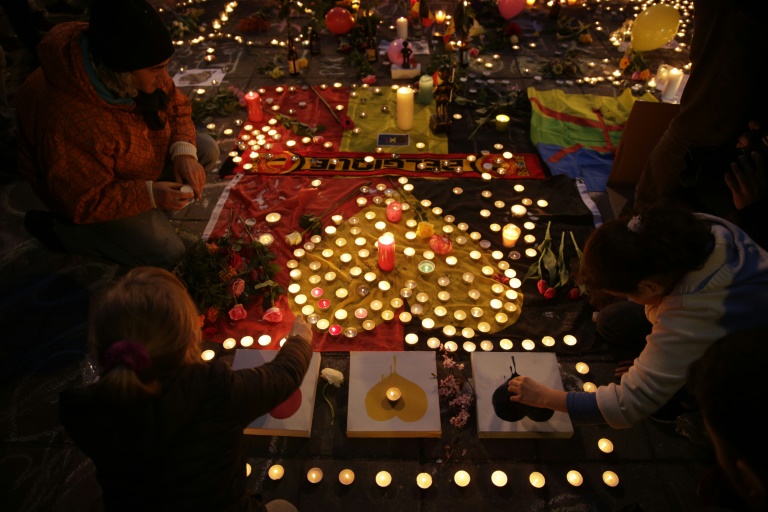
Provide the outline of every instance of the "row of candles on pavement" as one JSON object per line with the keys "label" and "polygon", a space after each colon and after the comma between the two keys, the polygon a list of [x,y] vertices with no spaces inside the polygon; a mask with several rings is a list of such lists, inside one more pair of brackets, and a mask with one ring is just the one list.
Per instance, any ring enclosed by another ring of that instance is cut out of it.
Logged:
{"label": "row of candles on pavement", "polygon": [[[453,480],[458,487],[467,487],[471,481],[471,475],[466,470],[459,470],[454,473]],[[393,480],[392,474],[383,469],[376,474],[375,481],[378,486],[383,488],[389,486]],[[416,476],[416,485],[423,490],[431,487],[433,483],[432,475],[423,471]],[[498,487],[505,487],[508,482],[508,476],[503,470],[495,470],[491,476],[491,482]],[[314,467],[308,470],[306,477],[310,483],[318,484],[324,479],[324,474],[321,468]],[[338,479],[342,485],[351,485],[355,480],[354,470],[346,468],[339,472]],[[575,487],[581,486],[585,480],[578,470],[569,470],[566,475],[566,480]],[[536,488],[543,488],[546,483],[546,478],[542,473],[535,471],[529,474],[529,483]],[[270,467],[267,473],[270,479],[276,481],[282,479],[285,473],[285,468],[278,463]],[[603,472],[602,477],[603,482],[610,487],[616,487],[619,483],[619,476],[613,471],[608,470]],[[608,438],[601,438],[598,442],[598,448],[605,453],[611,453],[614,448],[613,443]],[[249,476],[251,469],[248,464],[245,471]]]}

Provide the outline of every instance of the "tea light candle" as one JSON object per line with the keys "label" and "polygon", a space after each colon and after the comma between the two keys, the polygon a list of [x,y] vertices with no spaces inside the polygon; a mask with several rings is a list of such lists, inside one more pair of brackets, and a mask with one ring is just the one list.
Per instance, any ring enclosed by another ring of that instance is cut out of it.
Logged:
{"label": "tea light candle", "polygon": [[387,225],[386,223],[382,221],[379,221],[374,224],[374,228],[378,231],[383,231],[386,229]]}
{"label": "tea light candle", "polygon": [[474,289],[470,289],[468,292],[469,299],[470,298],[475,301],[478,300],[480,297],[480,293],[478,290]]}
{"label": "tea light candle", "polygon": [[536,257],[538,253],[536,249],[532,248],[527,248],[525,251],[525,255],[530,258],[532,258]]}
{"label": "tea light candle", "polygon": [[503,487],[508,483],[508,478],[505,472],[500,470],[497,470],[492,473],[491,478],[493,484],[498,487]]}
{"label": "tea light candle", "polygon": [[295,280],[299,280],[301,278],[302,272],[302,271],[298,269],[294,269],[290,271],[290,275],[291,279]]}
{"label": "tea light candle", "polygon": [[454,319],[460,322],[465,320],[466,318],[466,312],[463,310],[456,310],[454,313]]}
{"label": "tea light candle", "polygon": [[424,318],[422,321],[422,327],[425,329],[429,330],[433,329],[435,325],[435,321],[433,319],[429,318]]}
{"label": "tea light candle", "polygon": [[416,299],[418,302],[425,303],[429,300],[429,296],[427,293],[421,292],[416,295]]}
{"label": "tea light candle", "polygon": [[350,485],[355,480],[355,475],[353,471],[349,469],[343,469],[339,474],[339,481],[344,485]]}
{"label": "tea light candle", "polygon": [[547,201],[543,199],[539,199],[538,201],[537,199],[537,204],[539,207],[544,208],[548,206],[548,201]]}
{"label": "tea light candle", "polygon": [[307,478],[310,483],[318,483],[322,480],[323,476],[323,472],[320,468],[314,467],[309,470],[307,474]]}
{"label": "tea light candle", "polygon": [[[419,272],[426,277],[430,275],[435,269],[435,265],[432,261],[428,260],[422,260],[418,265]],[[418,301],[418,295],[417,298]]]}
{"label": "tea light candle", "polygon": [[363,197],[360,197],[356,199],[356,203],[358,207],[362,208],[363,207],[368,203],[367,198]]}
{"label": "tea light candle", "polygon": [[432,484],[432,476],[424,472],[417,475],[416,480],[417,486],[422,489],[428,489]]}
{"label": "tea light candle", "polygon": [[222,344],[223,348],[227,350],[231,350],[235,347],[237,343],[235,339],[230,337],[225,340]]}
{"label": "tea light candle", "polygon": [[604,483],[610,487],[616,487],[619,483],[619,478],[615,472],[611,471],[605,471],[602,476]]}
{"label": "tea light candle", "polygon": [[277,480],[281,479],[284,475],[284,469],[282,465],[276,464],[270,467],[268,471],[269,478],[273,480]]}
{"label": "tea light candle", "polygon": [[418,335],[414,333],[408,333],[405,337],[405,342],[408,344],[413,345],[417,343],[418,341]]}
{"label": "tea light candle", "polygon": [[254,342],[254,338],[251,336],[245,336],[241,338],[240,343],[242,347],[247,347],[245,348],[252,346]]}
{"label": "tea light candle", "polygon": [[475,261],[480,260],[480,259],[482,255],[479,251],[475,250],[472,250],[469,255],[471,259]]}
{"label": "tea light candle", "polygon": [[451,296],[449,292],[445,291],[441,291],[439,292],[438,293],[438,299],[443,302],[446,302],[450,300]]}
{"label": "tea light candle", "polygon": [[496,116],[495,121],[495,126],[497,131],[502,132],[506,130],[510,121],[509,116],[502,114]]}
{"label": "tea light candle", "polygon": [[534,349],[535,348],[535,344],[533,340],[529,339],[524,339],[521,344],[524,349],[529,351]]}
{"label": "tea light candle", "polygon": [[542,488],[545,484],[545,479],[544,475],[539,472],[532,472],[529,477],[529,481],[532,486],[536,488]]}
{"label": "tea light candle", "polygon": [[563,342],[567,345],[572,346],[576,344],[577,340],[575,336],[571,335],[565,335],[563,338]]}
{"label": "tea light candle", "polygon": [[503,339],[499,341],[499,346],[504,350],[509,350],[513,347],[513,343],[510,339],[506,338],[503,338]]}
{"label": "tea light candle", "polygon": [[555,342],[555,339],[551,336],[544,336],[541,341],[543,345],[549,347],[554,346]]}
{"label": "tea light candle", "polygon": [[379,471],[376,475],[375,479],[376,483],[379,487],[385,487],[389,486],[392,480],[392,477],[390,473],[386,471]]}
{"label": "tea light candle", "polygon": [[521,233],[521,231],[519,227],[513,224],[507,224],[503,227],[502,234],[503,247],[514,247]]}
{"label": "tea light candle", "polygon": [[458,261],[458,259],[454,256],[447,256],[445,260],[445,261],[447,265],[452,267],[457,265]]}
{"label": "tea light candle", "polygon": [[332,336],[337,336],[342,333],[342,328],[339,324],[334,324],[329,326],[329,334],[334,335]]}
{"label": "tea light candle", "polygon": [[377,311],[381,310],[383,306],[383,302],[379,300],[373,300],[370,304],[370,308],[375,311]]}
{"label": "tea light candle", "polygon": [[439,317],[444,317],[447,313],[447,309],[442,306],[438,306],[434,308],[434,314]]}
{"label": "tea light candle", "polygon": [[489,277],[493,275],[494,271],[493,267],[489,266],[483,266],[481,270],[482,274],[485,276]]}
{"label": "tea light candle", "polygon": [[433,251],[427,250],[425,251],[424,251],[422,255],[425,260],[433,260],[435,256],[435,254]]}
{"label": "tea light candle", "polygon": [[330,226],[326,226],[324,230],[326,234],[326,235],[331,236],[335,235],[337,231],[337,229],[335,226],[329,225]]}
{"label": "tea light candle", "polygon": [[310,305],[306,305],[302,307],[302,311],[301,309],[303,315],[307,316],[313,313],[314,311],[314,306]]}
{"label": "tea light candle", "polygon": [[590,370],[589,366],[585,363],[581,362],[577,362],[575,366],[576,371],[581,374],[587,374]]}
{"label": "tea light candle", "polygon": [[319,284],[320,283],[322,279],[321,276],[317,275],[311,275],[308,280],[310,284],[315,285]]}
{"label": "tea light candle", "polygon": [[414,94],[412,89],[408,87],[400,87],[397,91],[397,128],[403,131],[407,131],[413,129],[414,117]]}
{"label": "tea light candle", "polygon": [[572,486],[577,487],[583,484],[583,478],[580,472],[575,470],[569,470],[566,476],[567,480]]}
{"label": "tea light candle", "polygon": [[527,208],[521,204],[516,204],[511,207],[511,214],[515,217],[523,217],[527,212]]}
{"label": "tea light candle", "polygon": [[450,285],[451,281],[449,277],[447,276],[441,276],[438,280],[438,285],[442,287],[446,287]]}
{"label": "tea light candle", "polygon": [[212,360],[215,356],[215,351],[208,349],[210,350],[205,350],[201,353],[201,357],[204,361],[208,361]]}
{"label": "tea light candle", "polygon": [[522,205],[527,206],[533,205],[532,204],[532,200],[529,198],[523,198],[521,201]]}
{"label": "tea light candle", "polygon": [[365,330],[370,331],[374,329],[376,324],[373,320],[365,320],[362,325]]}
{"label": "tea light candle", "polygon": [[329,299],[320,299],[318,302],[318,307],[321,309],[326,309],[331,306],[329,305],[331,304]]}
{"label": "tea light candle", "polygon": [[424,307],[420,304],[415,304],[410,306],[412,307],[410,308],[412,315],[414,315],[418,316],[422,314],[424,310]]}
{"label": "tea light candle", "polygon": [[391,387],[386,390],[386,397],[389,402],[394,404],[395,403],[401,398],[401,392],[399,388],[395,387]]}
{"label": "tea light candle", "polygon": [[294,297],[294,302],[298,305],[302,305],[306,303],[308,299],[307,299],[306,295],[302,294],[299,294]]}
{"label": "tea light candle", "polygon": [[264,233],[259,235],[258,240],[260,243],[266,246],[270,246],[274,241],[274,237],[272,234],[268,233]]}
{"label": "tea light candle", "polygon": [[438,338],[432,337],[427,340],[427,346],[430,348],[435,349],[439,348],[440,344],[440,340]]}
{"label": "tea light candle", "polygon": [[464,338],[466,338],[470,339],[474,337],[475,333],[474,329],[467,327],[462,329],[461,333]]}
{"label": "tea light candle", "polygon": [[454,481],[457,486],[462,487],[466,487],[470,482],[470,476],[465,470],[460,470],[455,473],[454,477]]}
{"label": "tea light candle", "polygon": [[386,272],[393,270],[395,263],[395,240],[391,233],[386,233],[378,238],[378,265],[380,269]]}
{"label": "tea light candle", "polygon": [[599,450],[605,453],[610,453],[613,451],[614,447],[613,442],[606,438],[602,438],[598,440],[598,446]]}
{"label": "tea light candle", "polygon": [[345,320],[348,316],[348,314],[346,310],[342,309],[335,311],[334,315],[337,320]]}
{"label": "tea light candle", "polygon": [[447,341],[444,345],[445,350],[449,352],[454,352],[458,349],[458,345],[453,341]]}
{"label": "tea light candle", "polygon": [[476,349],[476,344],[470,341],[467,341],[463,343],[462,347],[465,351],[470,353],[475,351]]}
{"label": "tea light candle", "polygon": [[583,390],[587,392],[596,392],[596,388],[597,389],[595,384],[590,382],[585,382],[583,385]]}
{"label": "tea light candle", "polygon": [[280,221],[281,217],[281,214],[274,212],[272,213],[268,213],[266,216],[266,220],[268,224],[273,225]]}

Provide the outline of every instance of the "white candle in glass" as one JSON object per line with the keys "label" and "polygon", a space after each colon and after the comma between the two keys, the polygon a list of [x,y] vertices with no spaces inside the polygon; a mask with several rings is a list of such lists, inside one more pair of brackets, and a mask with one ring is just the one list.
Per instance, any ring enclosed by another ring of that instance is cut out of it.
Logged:
{"label": "white candle in glass", "polygon": [[671,101],[676,98],[683,76],[683,71],[677,68],[673,68],[668,73],[667,80],[662,93],[662,99],[666,101]]}
{"label": "white candle in glass", "polygon": [[397,91],[397,128],[404,131],[412,129],[414,121],[414,94],[412,89],[408,87],[400,87]]}

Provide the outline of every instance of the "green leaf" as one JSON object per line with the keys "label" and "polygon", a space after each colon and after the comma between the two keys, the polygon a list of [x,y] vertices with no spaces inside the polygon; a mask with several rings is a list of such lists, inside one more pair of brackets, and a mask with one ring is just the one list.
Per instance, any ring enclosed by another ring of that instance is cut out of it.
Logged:
{"label": "green leaf", "polygon": [[557,264],[558,266],[558,273],[559,279],[555,287],[556,288],[563,286],[565,286],[568,282],[570,274],[569,272],[567,263],[565,261],[564,254],[565,236],[565,232],[562,232],[561,235],[560,247],[559,247]]}

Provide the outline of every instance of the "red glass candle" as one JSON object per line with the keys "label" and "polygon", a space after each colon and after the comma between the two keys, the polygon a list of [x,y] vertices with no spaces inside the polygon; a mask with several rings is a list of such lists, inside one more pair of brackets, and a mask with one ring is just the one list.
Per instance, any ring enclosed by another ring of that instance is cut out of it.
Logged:
{"label": "red glass candle", "polygon": [[332,335],[336,336],[340,334],[341,334],[342,330],[341,326],[337,324],[334,324],[329,327],[329,333]]}
{"label": "red glass candle", "polygon": [[245,99],[250,121],[254,122],[263,121],[263,113],[262,109],[260,95],[257,93],[252,91],[245,94]]}
{"label": "red glass candle", "polygon": [[331,306],[330,300],[326,299],[320,299],[318,302],[318,307],[321,309],[326,309]]}
{"label": "red glass candle", "polygon": [[386,216],[388,221],[395,223],[399,222],[402,217],[402,205],[398,202],[394,201],[387,205],[386,212]]}
{"label": "red glass candle", "polygon": [[395,242],[394,238],[391,234],[387,233],[378,238],[378,265],[380,269],[386,272],[394,269],[395,253]]}

